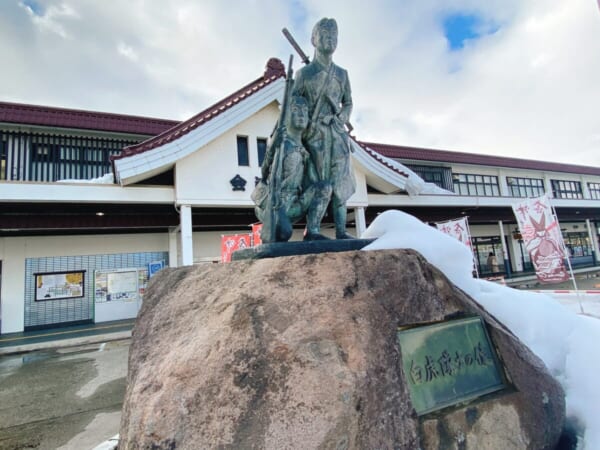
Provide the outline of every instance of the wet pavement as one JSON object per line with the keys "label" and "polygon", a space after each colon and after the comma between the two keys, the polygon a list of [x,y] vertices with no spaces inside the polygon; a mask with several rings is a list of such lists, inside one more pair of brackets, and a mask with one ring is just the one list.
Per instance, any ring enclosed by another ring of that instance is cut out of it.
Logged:
{"label": "wet pavement", "polygon": [[120,414],[125,391],[128,354],[130,339],[58,349],[37,351],[12,355],[0,356],[0,449],[45,449],[78,450],[92,449],[118,433]]}

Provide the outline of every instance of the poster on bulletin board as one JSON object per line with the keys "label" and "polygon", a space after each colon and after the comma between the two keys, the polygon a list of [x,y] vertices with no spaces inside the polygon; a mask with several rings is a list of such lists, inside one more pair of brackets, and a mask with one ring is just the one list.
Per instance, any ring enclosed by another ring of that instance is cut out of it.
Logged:
{"label": "poster on bulletin board", "polygon": [[139,294],[140,276],[137,268],[131,269],[123,269],[100,271],[95,271],[95,279],[94,283],[95,291],[95,302],[113,302],[115,301],[128,302],[137,301]]}

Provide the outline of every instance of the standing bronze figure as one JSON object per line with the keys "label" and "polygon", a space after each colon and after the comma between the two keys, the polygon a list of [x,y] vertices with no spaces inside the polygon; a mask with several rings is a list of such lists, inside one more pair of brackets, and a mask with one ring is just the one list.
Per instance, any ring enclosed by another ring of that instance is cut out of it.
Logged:
{"label": "standing bronze figure", "polygon": [[288,241],[293,233],[292,224],[306,216],[307,228],[304,240],[320,240],[329,239],[320,233],[321,222],[331,202],[337,239],[353,239],[346,231],[346,203],[355,190],[355,183],[350,164],[350,140],[346,127],[351,129],[348,121],[352,108],[351,90],[347,72],[333,63],[332,56],[337,46],[338,29],[334,19],[322,19],[314,27],[311,39],[316,53],[311,63],[288,33],[286,34],[307,65],[298,71],[294,80],[291,75],[291,57],[288,69],[284,99],[278,124],[275,129],[261,169],[262,177],[253,194],[256,215],[263,223],[261,237],[264,243]]}
{"label": "standing bronze figure", "polygon": [[[319,181],[331,192],[330,196],[337,239],[353,238],[346,231],[346,203],[355,190],[355,184],[350,165],[350,141],[345,126],[348,122],[352,109],[351,90],[347,71],[333,63],[332,57],[337,47],[338,31],[336,20],[323,18],[314,27],[311,41],[316,50],[313,60],[297,72],[293,90],[294,94],[307,98],[310,122],[303,136],[303,142],[308,151],[315,166]],[[320,232],[320,225],[328,205],[314,205],[307,211],[307,233],[304,240],[326,239]]]}

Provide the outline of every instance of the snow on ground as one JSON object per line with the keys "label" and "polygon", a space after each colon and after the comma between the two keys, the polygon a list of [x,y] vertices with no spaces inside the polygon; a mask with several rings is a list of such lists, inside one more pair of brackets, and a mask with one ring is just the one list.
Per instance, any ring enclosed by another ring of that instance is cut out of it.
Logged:
{"label": "snow on ground", "polygon": [[579,432],[583,437],[583,442],[579,441],[578,448],[591,450],[600,448],[600,386],[596,374],[600,373],[600,319],[577,314],[548,295],[515,289],[472,277],[472,256],[469,249],[457,240],[405,213],[398,211],[387,211],[377,217],[361,237],[366,238],[378,238],[364,250],[400,248],[410,248],[418,251],[432,264],[442,271],[457,286],[471,296],[508,327],[535,353],[543,360],[552,375],[562,384],[566,395],[567,417],[580,428]]}
{"label": "snow on ground", "polygon": [[550,296],[555,300],[566,307],[571,311],[575,313],[582,314],[597,318],[600,318],[600,294],[588,294],[576,293],[576,291],[568,293],[558,293],[539,291]]}

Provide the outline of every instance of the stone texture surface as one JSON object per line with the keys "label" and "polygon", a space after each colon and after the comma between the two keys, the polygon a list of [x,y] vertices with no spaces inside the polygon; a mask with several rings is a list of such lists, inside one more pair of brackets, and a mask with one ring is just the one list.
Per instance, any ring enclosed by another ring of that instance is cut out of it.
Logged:
{"label": "stone texture surface", "polygon": [[[548,374],[542,362],[498,322],[417,253],[409,250],[387,250],[371,252],[350,252],[297,256],[163,270],[152,280],[133,332],[129,363],[128,384],[122,416],[119,449],[202,449],[206,448],[273,449],[552,449],[560,436],[564,419],[564,393],[556,381]],[[397,325],[434,322],[474,313],[484,317],[511,386],[503,391],[418,418],[413,409],[405,382],[396,335]]]}

